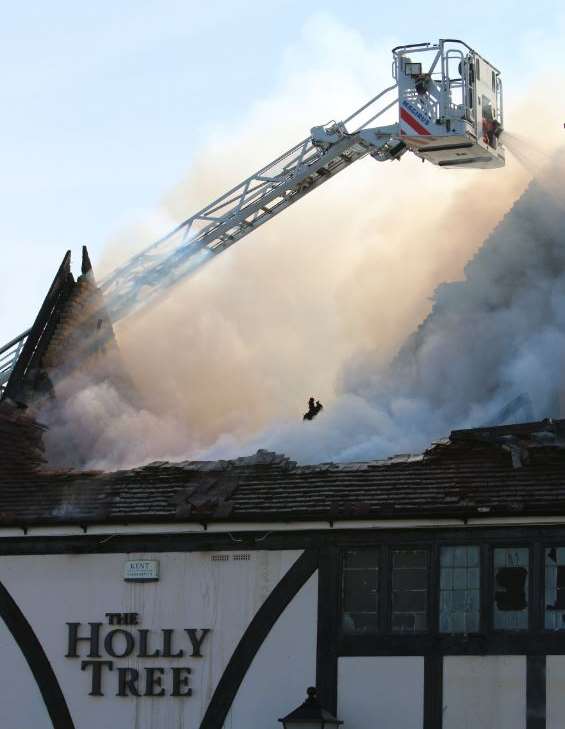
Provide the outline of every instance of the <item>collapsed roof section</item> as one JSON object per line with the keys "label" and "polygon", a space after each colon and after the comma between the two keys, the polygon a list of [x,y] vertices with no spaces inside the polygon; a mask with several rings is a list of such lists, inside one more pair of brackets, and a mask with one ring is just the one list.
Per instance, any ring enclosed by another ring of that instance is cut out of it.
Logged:
{"label": "collapsed roof section", "polygon": [[[516,516],[565,515],[565,420],[547,421],[517,425],[456,431],[419,456],[398,456],[387,460],[345,464],[328,463],[302,467],[282,455],[261,450],[254,456],[225,461],[168,463],[159,461],[137,469],[109,473],[83,472],[51,472],[41,469],[27,475],[22,489],[22,474],[0,462],[0,525],[22,527],[52,524],[85,525],[107,523],[201,523],[292,522],[296,521],[325,522],[374,519],[385,520],[434,518],[479,519],[494,516]],[[20,420],[21,437],[28,425]]]}
{"label": "collapsed roof section", "polygon": [[56,394],[57,385],[75,371],[86,372],[94,381],[107,380],[117,381],[121,389],[134,390],[121,363],[111,321],[107,313],[102,295],[96,283],[86,246],[82,248],[81,275],[75,280],[71,271],[71,251],[66,253],[13,368],[3,393],[3,398],[28,405],[40,405],[43,400]]}

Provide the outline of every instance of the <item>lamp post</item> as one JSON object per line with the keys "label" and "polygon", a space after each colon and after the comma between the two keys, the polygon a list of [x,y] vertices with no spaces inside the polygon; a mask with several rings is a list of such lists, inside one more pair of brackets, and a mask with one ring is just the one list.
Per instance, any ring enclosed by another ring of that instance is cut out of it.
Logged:
{"label": "lamp post", "polygon": [[309,687],[307,690],[307,698],[300,706],[283,718],[278,720],[283,724],[283,729],[337,729],[343,722],[335,717],[328,711],[321,706],[317,698],[317,692],[315,687]]}

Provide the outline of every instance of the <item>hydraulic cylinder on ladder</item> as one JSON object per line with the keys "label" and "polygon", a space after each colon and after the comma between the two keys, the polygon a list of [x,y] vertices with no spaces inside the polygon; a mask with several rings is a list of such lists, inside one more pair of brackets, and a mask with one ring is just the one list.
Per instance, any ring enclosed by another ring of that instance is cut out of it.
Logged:
{"label": "hydraulic cylinder on ladder", "polygon": [[[357,160],[369,155],[378,161],[398,160],[408,151],[440,167],[495,168],[505,165],[504,149],[500,137],[503,127],[502,85],[499,71],[465,43],[457,40],[444,39],[435,44],[422,43],[393,48],[393,75],[395,83],[378,94],[342,122],[334,122],[312,128],[310,136],[195,214],[113,272],[101,285],[110,317],[115,322],[158,299],[178,282]],[[7,382],[27,332],[0,349],[0,393]],[[398,121],[386,126],[372,126],[376,120],[398,104]]]}

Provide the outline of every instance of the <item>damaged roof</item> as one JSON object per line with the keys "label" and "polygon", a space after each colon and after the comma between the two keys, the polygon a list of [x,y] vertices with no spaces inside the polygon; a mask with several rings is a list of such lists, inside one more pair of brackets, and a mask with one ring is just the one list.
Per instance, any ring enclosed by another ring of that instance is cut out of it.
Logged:
{"label": "damaged roof", "polygon": [[70,269],[71,259],[71,252],[67,251],[31,328],[6,385],[3,397],[19,401],[27,400],[29,391],[45,390],[49,388],[41,363],[65,306],[69,299],[74,285],[74,279]]}
{"label": "damaged roof", "polygon": [[102,295],[95,279],[87,248],[83,245],[82,252],[81,273],[76,280],[71,271],[71,251],[66,253],[15,363],[0,399],[36,406],[44,399],[55,398],[55,386],[58,380],[74,371],[86,371],[93,381],[108,381],[116,384],[125,397],[131,399],[135,394],[133,384],[122,365],[111,321],[108,315]]}
{"label": "damaged roof", "polygon": [[[382,461],[342,464],[328,463],[301,467],[284,456],[262,450],[253,456],[224,461],[167,463],[157,462],[138,468],[107,473],[95,472],[53,472],[37,466],[31,471],[21,471],[0,461],[0,525],[19,526],[42,524],[73,524],[153,522],[175,522],[326,521],[375,518],[464,518],[499,515],[565,515],[565,420],[532,423],[455,431],[420,456],[399,456]],[[38,448],[34,439],[27,447]]]}
{"label": "damaged roof", "polygon": [[28,413],[26,408],[11,401],[5,400],[0,402],[0,484],[12,480],[22,482],[25,478],[34,477],[38,470],[45,462],[44,454],[43,435],[45,427],[37,423],[32,415]]}

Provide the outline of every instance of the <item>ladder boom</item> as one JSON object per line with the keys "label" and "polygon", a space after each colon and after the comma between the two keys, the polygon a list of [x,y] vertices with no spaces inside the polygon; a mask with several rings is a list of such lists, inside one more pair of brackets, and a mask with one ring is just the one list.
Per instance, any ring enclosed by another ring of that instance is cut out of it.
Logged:
{"label": "ladder boom", "polygon": [[[357,160],[370,153],[379,160],[393,158],[389,151],[391,135],[398,134],[398,125],[370,130],[366,126],[399,102],[396,96],[384,106],[376,109],[376,102],[397,88],[396,83],[379,93],[346,119],[346,124],[358,119],[366,111],[370,117],[363,123],[359,123],[354,133],[348,133],[343,122],[312,128],[312,134],[215,200],[116,269],[100,283],[108,314],[114,323],[163,297],[175,285],[219,254],[296,202]],[[30,329],[0,349],[0,398],[6,386]]]}
{"label": "ladder boom", "polygon": [[[355,133],[349,134],[343,124],[332,123],[325,127],[316,127],[313,131],[320,130],[321,138],[308,137],[211,203],[113,272],[101,285],[112,321],[117,321],[165,294],[173,285],[217,254],[225,250],[360,158],[375,150],[391,135],[387,131],[380,143],[361,133],[365,126],[361,124]],[[368,109],[373,110],[369,123],[398,102],[396,98],[375,113],[374,106],[381,97],[395,89],[394,84],[374,97],[348,118],[348,123]]]}
{"label": "ladder boom", "polygon": [[[496,168],[504,165],[502,84],[499,71],[463,41],[442,38],[435,44],[422,42],[393,48],[393,84],[377,94],[343,121],[312,128],[311,135],[222,195],[111,273],[100,285],[110,317],[116,322],[165,295],[173,286],[357,160],[369,155],[378,161],[398,159],[407,151],[440,167]],[[0,395],[9,378],[27,335],[27,331],[0,350]],[[397,104],[398,109],[397,123],[374,128],[373,122]]]}

